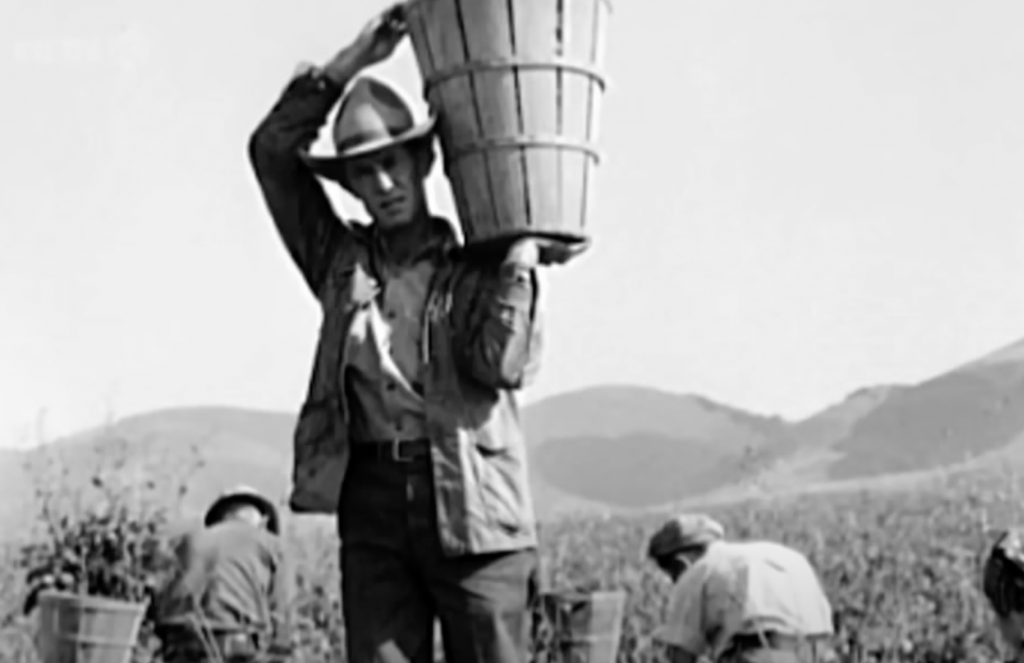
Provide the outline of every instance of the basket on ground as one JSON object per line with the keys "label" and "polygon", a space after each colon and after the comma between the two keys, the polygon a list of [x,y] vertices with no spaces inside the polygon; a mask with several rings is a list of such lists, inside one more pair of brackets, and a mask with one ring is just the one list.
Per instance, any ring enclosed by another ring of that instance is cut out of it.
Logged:
{"label": "basket on ground", "polygon": [[37,647],[41,663],[129,663],[145,612],[145,605],[115,600],[58,592],[45,592],[40,595],[39,604]]}
{"label": "basket on ground", "polygon": [[615,663],[620,643],[625,605],[625,593],[621,591],[602,591],[589,593],[581,592],[549,593],[541,596],[541,608],[546,620],[554,632],[554,644],[558,661],[565,663]]}
{"label": "basket on ground", "polygon": [[595,171],[598,165],[598,119],[604,88],[602,72],[604,30],[609,10],[609,0],[409,0],[406,11],[410,35],[430,107],[438,117],[438,131],[448,176],[468,245],[529,235],[552,237],[575,243],[588,242],[587,220],[594,198]]}

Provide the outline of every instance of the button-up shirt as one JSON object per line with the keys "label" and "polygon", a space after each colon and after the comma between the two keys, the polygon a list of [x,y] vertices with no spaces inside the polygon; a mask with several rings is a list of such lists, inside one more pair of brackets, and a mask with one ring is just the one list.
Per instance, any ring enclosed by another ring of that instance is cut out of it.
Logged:
{"label": "button-up shirt", "polygon": [[433,240],[407,265],[390,264],[386,253],[375,243],[379,275],[377,279],[378,295],[366,304],[354,321],[347,339],[350,364],[344,374],[353,418],[352,431],[354,443],[417,439],[427,436],[423,391],[422,320],[431,281],[436,271],[436,259],[451,240],[445,221],[434,219]]}
{"label": "button-up shirt", "polygon": [[673,588],[667,620],[656,636],[658,640],[681,648],[698,657],[710,652],[715,660],[727,650],[734,636],[768,631],[816,639],[833,633],[831,606],[810,563],[802,553],[777,543],[764,541],[738,542],[720,541],[711,544],[705,555],[681,576]]}

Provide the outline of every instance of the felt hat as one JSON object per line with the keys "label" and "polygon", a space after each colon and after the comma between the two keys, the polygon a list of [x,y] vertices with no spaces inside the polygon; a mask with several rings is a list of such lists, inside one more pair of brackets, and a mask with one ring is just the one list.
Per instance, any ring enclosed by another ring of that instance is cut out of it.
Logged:
{"label": "felt hat", "polygon": [[274,534],[279,534],[280,523],[278,511],[273,503],[252,487],[240,485],[222,493],[212,504],[207,511],[204,520],[204,525],[209,528],[222,520],[230,508],[242,504],[246,504],[256,507],[267,519],[267,529]]}
{"label": "felt hat", "polygon": [[681,514],[664,523],[650,539],[648,547],[648,558],[661,558],[677,554],[686,550],[701,547],[724,538],[724,527],[716,520],[704,514]]}
{"label": "felt hat", "polygon": [[332,179],[338,179],[340,165],[347,159],[430,136],[436,124],[436,117],[432,116],[422,123],[416,123],[410,107],[396,90],[381,80],[368,76],[361,76],[353,84],[342,100],[332,130],[332,138],[335,151],[334,155],[316,155],[304,153],[303,158],[313,171],[322,176]]}

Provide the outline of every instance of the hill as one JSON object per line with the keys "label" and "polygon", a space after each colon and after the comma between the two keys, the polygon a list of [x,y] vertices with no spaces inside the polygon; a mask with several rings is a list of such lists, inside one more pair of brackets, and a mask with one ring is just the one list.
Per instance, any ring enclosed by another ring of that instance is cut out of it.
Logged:
{"label": "hill", "polygon": [[[808,419],[793,422],[757,415],[694,395],[682,395],[636,386],[600,386],[552,397],[526,407],[523,413],[531,460],[531,483],[539,513],[543,518],[579,511],[631,511],[703,497],[721,498],[754,490],[761,493],[838,481],[853,481],[959,465],[977,458],[996,458],[1024,446],[1024,340],[917,385],[885,385],[861,389]],[[57,451],[72,470],[62,483],[84,482],[95,459],[123,455],[127,459],[118,474],[127,480],[143,481],[152,475],[180,471],[188,475],[187,508],[197,511],[224,487],[237,483],[249,483],[284,501],[289,483],[294,414],[221,407],[197,407],[157,411],[127,418],[101,431],[91,431],[31,452],[0,451],[0,525],[24,514],[17,498],[33,485],[23,468],[26,461],[38,462]]]}
{"label": "hill", "polygon": [[982,458],[991,459],[1014,452],[1024,438],[1024,339],[916,385],[879,387],[856,392],[836,408],[830,408],[793,427],[794,449],[756,478],[763,484],[773,486],[826,481],[864,480],[880,476],[954,468]]}
{"label": "hill", "polygon": [[[619,386],[593,387],[547,399],[525,410],[524,418],[527,436],[531,443],[532,472],[541,491],[545,486],[608,507],[640,508],[695,495],[740,479],[745,471],[744,460],[771,445],[787,430],[782,419],[761,417],[725,406],[699,396],[671,394],[654,389]],[[561,505],[545,504],[546,512],[559,511]]]}
{"label": "hill", "polygon": [[1024,358],[1013,361],[999,359],[1001,352],[893,395],[854,425],[849,434],[834,447],[843,457],[829,467],[829,477],[836,479],[860,478],[887,473],[929,469],[968,462],[973,458],[1006,447],[1024,432]]}

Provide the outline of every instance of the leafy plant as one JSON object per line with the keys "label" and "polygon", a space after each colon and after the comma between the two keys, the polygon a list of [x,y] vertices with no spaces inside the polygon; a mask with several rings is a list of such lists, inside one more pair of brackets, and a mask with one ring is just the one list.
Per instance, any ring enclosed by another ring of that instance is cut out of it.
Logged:
{"label": "leafy plant", "polygon": [[87,513],[84,518],[73,521],[63,521],[58,538],[23,548],[21,564],[29,570],[26,578],[30,588],[24,609],[27,613],[33,609],[41,591],[48,589],[132,602],[146,602],[157,589],[160,576],[167,571],[169,562],[162,548],[161,531],[167,523],[163,513],[158,513],[149,518],[134,516],[123,504],[101,511]]}
{"label": "leafy plant", "polygon": [[[29,460],[29,469],[35,481],[35,493],[44,535],[20,550],[19,567],[26,570],[28,589],[23,608],[26,613],[35,608],[41,593],[47,589],[131,602],[148,602],[171,569],[173,558],[163,535],[187,491],[186,484],[178,479],[187,473],[170,475],[132,464],[133,450],[142,441],[125,439],[112,428],[105,432],[92,458],[81,458],[82,450],[75,448],[65,451],[71,458],[61,458],[61,450],[47,449]],[[192,472],[199,463],[193,458]],[[88,471],[83,480],[82,469]]]}

